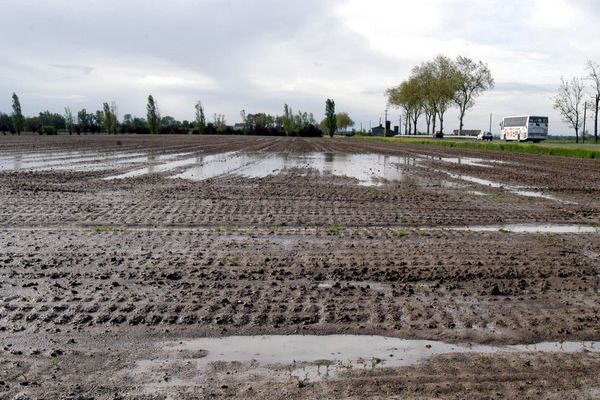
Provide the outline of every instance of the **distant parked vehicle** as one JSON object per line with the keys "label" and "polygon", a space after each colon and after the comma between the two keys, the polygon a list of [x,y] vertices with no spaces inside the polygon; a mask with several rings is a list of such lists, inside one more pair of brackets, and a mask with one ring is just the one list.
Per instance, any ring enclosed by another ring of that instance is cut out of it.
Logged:
{"label": "distant parked vehicle", "polygon": [[506,141],[532,141],[536,143],[546,139],[548,135],[548,117],[532,116],[523,116],[519,117],[505,117],[500,125],[501,129],[501,138]]}
{"label": "distant parked vehicle", "polygon": [[493,140],[493,136],[491,132],[482,132],[477,135],[477,140],[481,140],[483,141],[487,140],[491,141]]}

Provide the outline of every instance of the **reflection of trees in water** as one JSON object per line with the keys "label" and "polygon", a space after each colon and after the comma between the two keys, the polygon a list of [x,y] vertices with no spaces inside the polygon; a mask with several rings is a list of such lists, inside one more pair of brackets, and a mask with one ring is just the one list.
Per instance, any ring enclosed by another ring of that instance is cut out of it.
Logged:
{"label": "reflection of trees in water", "polygon": [[155,162],[157,158],[155,154],[153,153],[149,153],[148,156],[148,173],[151,174],[155,172]]}
{"label": "reflection of trees in water", "polygon": [[22,165],[22,154],[19,154],[14,157],[14,164],[13,168],[15,171],[19,171],[21,169]]}

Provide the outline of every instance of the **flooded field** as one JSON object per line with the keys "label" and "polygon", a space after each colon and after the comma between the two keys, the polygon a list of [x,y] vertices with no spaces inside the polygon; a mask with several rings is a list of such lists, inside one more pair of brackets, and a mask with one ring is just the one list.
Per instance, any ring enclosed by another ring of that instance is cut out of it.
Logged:
{"label": "flooded field", "polygon": [[511,398],[590,399],[600,394],[600,166],[599,161],[377,142],[364,139],[320,139],[196,136],[138,136],[6,137],[0,140],[0,398],[70,398],[67,393],[83,393],[90,398],[166,399],[225,398]]}
{"label": "flooded field", "polygon": [[45,157],[38,153],[20,153],[16,155],[0,154],[0,171],[15,172],[38,171],[70,171],[75,172],[98,171],[125,171],[114,175],[110,175],[103,178],[107,180],[131,178],[154,174],[197,181],[232,175],[254,178],[263,178],[274,175],[287,173],[292,170],[299,170],[307,172],[315,171],[322,175],[331,175],[356,179],[358,184],[367,186],[380,185],[387,181],[398,181],[405,177],[404,167],[421,165],[427,158],[455,164],[475,166],[490,167],[497,163],[470,157],[428,157],[424,155],[414,155],[402,157],[378,154],[355,154],[319,152],[305,154],[260,152],[256,153],[236,152],[227,152],[215,154],[204,154],[203,152],[160,155],[154,153],[98,152],[86,152],[76,151],[60,153]]}

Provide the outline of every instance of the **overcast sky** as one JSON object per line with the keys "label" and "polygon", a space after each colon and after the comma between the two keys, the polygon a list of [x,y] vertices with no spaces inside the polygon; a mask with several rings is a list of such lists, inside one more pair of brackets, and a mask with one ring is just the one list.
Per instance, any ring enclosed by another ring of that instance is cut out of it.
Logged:
{"label": "overcast sky", "polygon": [[[64,108],[99,110],[103,101],[116,101],[120,116],[127,113],[144,117],[147,95],[154,94],[163,115],[192,120],[195,101],[203,100],[207,114],[224,113],[229,124],[240,121],[239,111],[281,114],[285,102],[295,110],[313,112],[318,120],[323,117],[325,98],[334,98],[338,111],[348,111],[359,127],[376,126],[386,107],[385,89],[406,80],[412,67],[441,53],[453,57],[462,55],[488,63],[496,82],[496,89],[483,95],[466,117],[465,129],[486,129],[493,112],[495,133],[501,116],[525,114],[550,115],[553,134],[568,131],[552,108],[552,98],[562,77],[584,76],[586,59],[600,62],[600,36],[597,26],[600,16],[600,1],[594,0],[301,0],[102,0],[0,0],[0,111],[11,113],[11,93],[18,92],[25,115],[33,115],[42,110],[64,113]],[[457,114],[453,109],[446,117],[446,132],[458,127]],[[390,119],[397,122],[400,111],[391,109]]]}

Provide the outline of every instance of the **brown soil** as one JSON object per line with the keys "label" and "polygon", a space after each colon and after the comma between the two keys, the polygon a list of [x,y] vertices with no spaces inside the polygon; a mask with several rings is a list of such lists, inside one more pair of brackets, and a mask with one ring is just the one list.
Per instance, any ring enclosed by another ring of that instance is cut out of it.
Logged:
{"label": "brown soil", "polygon": [[[139,359],[150,359],[156,339],[259,334],[374,334],[406,338],[501,344],[570,340],[600,341],[600,244],[599,235],[486,233],[446,230],[452,226],[521,223],[600,224],[600,161],[383,143],[365,140],[296,138],[103,136],[45,137],[0,137],[0,155],[65,150],[183,152],[289,152],[378,153],[410,157],[431,157],[418,165],[406,165],[408,179],[375,187],[359,186],[352,179],[295,171],[256,180],[230,175],[199,182],[173,179],[157,174],[117,181],[101,180],[115,171],[81,172],[0,172],[0,398],[196,398],[217,397],[277,398],[600,398],[600,357],[596,354],[534,354],[500,355],[485,360],[473,355],[441,356],[414,367],[355,372],[323,382],[278,382],[250,377],[229,364],[196,387],[171,386],[152,394],[127,379],[127,372]],[[521,196],[500,188],[485,187],[451,178],[439,170],[542,191],[567,202]],[[435,157],[476,157],[506,162],[490,168],[446,163]]]}

